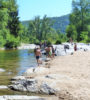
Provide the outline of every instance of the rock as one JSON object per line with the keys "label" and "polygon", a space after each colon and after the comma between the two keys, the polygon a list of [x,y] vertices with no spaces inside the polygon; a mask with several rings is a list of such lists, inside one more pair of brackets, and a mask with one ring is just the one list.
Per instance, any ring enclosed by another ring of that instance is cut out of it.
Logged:
{"label": "rock", "polygon": [[14,90],[21,91],[25,91],[33,93],[37,93],[46,94],[55,94],[56,92],[56,90],[52,88],[47,84],[49,83],[41,82],[39,81],[41,80],[31,79],[24,79],[17,81],[17,80],[11,85],[7,86],[10,88]]}
{"label": "rock", "polygon": [[56,93],[56,90],[52,88],[46,83],[42,83],[40,87],[40,92],[45,94],[49,94],[52,95]]}
{"label": "rock", "polygon": [[35,49],[36,45],[34,44],[23,44],[19,47],[17,48],[19,49]]}
{"label": "rock", "polygon": [[2,96],[0,96],[0,100],[8,100],[6,99]]}
{"label": "rock", "polygon": [[2,85],[1,84],[0,89],[7,89],[9,87],[7,86]]}
{"label": "rock", "polygon": [[27,69],[25,73],[23,74],[26,76],[33,76],[34,77],[41,74],[48,73],[49,72],[48,68],[40,67],[32,68],[34,67]]}
{"label": "rock", "polygon": [[36,87],[37,81],[34,79],[23,79],[21,80],[12,82],[15,84],[13,85],[9,85],[9,89],[10,88],[14,90],[25,91],[36,92],[37,91]]}
{"label": "rock", "polygon": [[16,76],[11,79],[13,81],[17,80],[21,80],[25,79],[25,76]]}
{"label": "rock", "polygon": [[50,58],[46,58],[45,61],[46,62],[50,61],[51,59]]}
{"label": "rock", "polygon": [[44,98],[37,96],[32,96],[20,95],[12,95],[14,96],[8,95],[3,95],[5,96],[0,96],[0,100],[46,100]]}
{"label": "rock", "polygon": [[50,97],[46,96],[48,97],[44,96],[46,97],[34,96],[21,95],[3,95],[5,96],[0,96],[0,100],[58,100],[58,97],[54,96]]}
{"label": "rock", "polygon": [[5,70],[1,68],[0,67],[0,72],[5,72]]}

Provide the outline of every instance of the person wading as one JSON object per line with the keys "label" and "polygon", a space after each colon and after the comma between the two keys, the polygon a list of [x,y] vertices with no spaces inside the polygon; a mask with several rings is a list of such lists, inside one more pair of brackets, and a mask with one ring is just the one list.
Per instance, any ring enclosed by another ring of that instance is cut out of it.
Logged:
{"label": "person wading", "polygon": [[42,61],[40,59],[41,55],[41,51],[39,47],[34,51],[35,54],[38,66],[40,65],[38,64],[42,64]]}

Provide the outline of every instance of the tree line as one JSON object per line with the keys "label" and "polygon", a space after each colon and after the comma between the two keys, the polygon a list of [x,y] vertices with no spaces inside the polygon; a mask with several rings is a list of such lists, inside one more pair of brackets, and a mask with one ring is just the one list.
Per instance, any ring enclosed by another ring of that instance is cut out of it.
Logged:
{"label": "tree line", "polygon": [[50,19],[45,15],[41,20],[39,15],[34,18],[34,20],[30,21],[28,27],[23,26],[19,20],[18,13],[18,8],[17,1],[15,0],[0,0],[0,47],[6,46],[4,47],[9,48],[15,48],[21,43],[37,43],[47,41],[53,43],[59,43],[69,41],[69,38],[71,38],[75,41],[80,42],[90,42],[90,1],[88,0],[73,0],[72,3],[72,13],[70,15],[69,20],[70,18],[70,23],[67,27],[66,32],[65,34],[61,33],[60,30],[56,30],[52,28],[54,22],[50,21]]}
{"label": "tree line", "polygon": [[71,37],[74,41],[81,42],[86,42],[84,43],[90,42],[90,0],[73,0],[72,3],[72,13],[71,13],[69,18],[70,22],[70,23],[66,30],[67,36],[69,39]]}

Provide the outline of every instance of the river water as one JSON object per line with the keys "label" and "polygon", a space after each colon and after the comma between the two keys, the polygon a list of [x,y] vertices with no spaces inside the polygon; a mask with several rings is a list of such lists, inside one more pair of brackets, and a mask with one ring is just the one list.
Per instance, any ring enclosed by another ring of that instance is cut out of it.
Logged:
{"label": "river water", "polygon": [[[17,75],[22,75],[27,69],[31,67],[35,67],[37,66],[36,59],[35,59],[33,51],[27,50],[7,50],[5,51],[0,51],[0,68],[6,69],[5,70],[5,72],[4,73],[0,73],[0,85],[7,85],[11,84],[10,81],[11,78]],[[9,93],[8,90],[0,90],[0,95],[3,95],[10,94],[8,95],[13,94],[17,94],[17,92],[13,92],[9,90]]]}

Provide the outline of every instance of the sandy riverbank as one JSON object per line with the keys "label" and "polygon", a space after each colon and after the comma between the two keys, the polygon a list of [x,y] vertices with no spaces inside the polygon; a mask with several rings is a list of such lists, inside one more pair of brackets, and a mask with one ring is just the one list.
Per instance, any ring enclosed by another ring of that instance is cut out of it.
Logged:
{"label": "sandy riverbank", "polygon": [[90,100],[90,51],[85,52],[83,51],[78,51],[76,52],[72,55],[63,56],[59,57],[57,57],[53,60],[50,63],[49,75],[50,74],[55,74],[56,76],[59,80],[60,81],[56,82],[57,83],[52,86],[58,87],[58,89],[62,90],[66,90],[75,97],[76,97],[80,100]]}
{"label": "sandy riverbank", "polygon": [[[16,81],[14,85],[10,87],[12,87],[17,90],[28,91],[32,92],[32,86],[35,91],[33,92],[36,93],[38,91],[40,94],[41,92],[49,94],[50,92],[52,93],[54,92],[57,97],[58,95],[59,99],[60,100],[90,100],[90,51],[79,51],[75,52],[73,53],[75,54],[63,56],[54,57],[56,58],[48,62],[44,66],[40,66],[35,68],[34,72],[33,73],[33,68],[31,68],[27,70],[25,75],[21,76],[21,79],[20,77],[16,77],[15,79]],[[23,80],[24,78],[24,83],[26,83],[27,87],[31,88],[29,89],[27,88],[22,84]],[[27,78],[29,82],[32,82],[32,84],[27,83]],[[16,84],[18,81],[18,79],[21,80],[18,84]],[[55,91],[52,90],[54,89]],[[44,82],[44,86],[43,84]],[[22,88],[23,86],[23,90]],[[53,98],[51,99],[53,100]]]}

